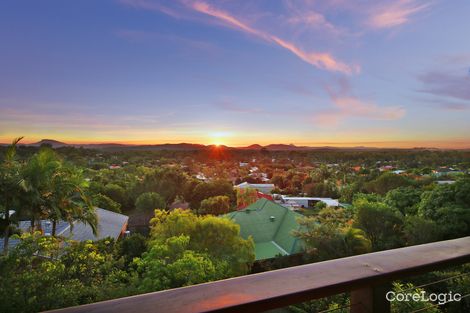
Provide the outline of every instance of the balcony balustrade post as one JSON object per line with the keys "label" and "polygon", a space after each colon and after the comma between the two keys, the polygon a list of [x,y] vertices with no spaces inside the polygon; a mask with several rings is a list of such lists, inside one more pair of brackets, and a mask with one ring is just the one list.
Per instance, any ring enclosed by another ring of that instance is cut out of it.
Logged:
{"label": "balcony balustrade post", "polygon": [[381,285],[368,287],[351,291],[350,302],[351,304],[350,313],[390,313],[390,302],[386,298],[386,293],[391,290],[391,284],[385,284]]}

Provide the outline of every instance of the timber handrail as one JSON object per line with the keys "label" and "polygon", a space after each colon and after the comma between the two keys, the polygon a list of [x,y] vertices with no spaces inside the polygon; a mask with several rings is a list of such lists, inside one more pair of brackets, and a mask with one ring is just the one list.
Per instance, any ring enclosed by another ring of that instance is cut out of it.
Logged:
{"label": "timber handrail", "polygon": [[222,312],[259,312],[323,297],[380,285],[394,280],[445,268],[454,265],[470,262],[470,236],[457,239],[377,252],[287,268],[196,285],[111,300],[57,310],[51,312],[74,313],[90,312],[95,313],[128,313],[133,312],[152,313],[156,312],[169,313]]}

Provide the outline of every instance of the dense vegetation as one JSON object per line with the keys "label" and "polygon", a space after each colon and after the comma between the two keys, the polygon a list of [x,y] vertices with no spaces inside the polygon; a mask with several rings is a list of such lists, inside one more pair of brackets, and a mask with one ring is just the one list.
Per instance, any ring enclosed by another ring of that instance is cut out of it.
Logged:
{"label": "dense vegetation", "polygon": [[[0,211],[3,217],[0,226],[5,244],[13,236],[20,236],[20,243],[0,258],[0,312],[36,311],[87,303],[124,296],[211,281],[250,273],[254,262],[253,241],[241,239],[238,225],[217,216],[248,205],[257,200],[257,192],[250,188],[234,192],[233,185],[244,181],[259,183],[268,180],[276,186],[275,193],[338,198],[343,205],[338,208],[328,207],[320,202],[315,207],[302,209],[302,230],[294,234],[305,241],[306,247],[301,264],[470,235],[470,179],[466,173],[470,167],[470,153],[463,151],[400,150],[347,151],[329,150],[303,151],[164,151],[133,151],[95,150],[67,147],[57,149],[20,146],[15,142],[9,147],[0,147]],[[118,240],[109,239],[93,242],[74,242],[59,236],[43,236],[39,221],[47,218],[53,222],[81,220],[96,229],[95,206],[129,215],[132,235]],[[347,294],[306,303],[288,308],[291,312],[312,312],[341,307],[348,304]],[[400,290],[465,272],[465,267],[431,273],[415,279],[396,283],[393,288]],[[439,284],[425,291],[448,290],[469,294],[469,276]],[[452,303],[432,310],[451,312],[470,311],[468,298],[459,303]],[[295,265],[289,258],[280,258],[262,265],[263,271]],[[21,234],[17,226],[19,220],[29,220],[32,226],[29,232]],[[458,169],[438,176],[432,172],[442,167]],[[145,221],[144,229],[132,225],[141,216]],[[409,308],[394,304],[394,312],[407,312]],[[436,180],[446,180],[452,183],[436,184]],[[394,173],[391,169],[401,169],[404,173]],[[430,305],[422,302],[416,309]]]}

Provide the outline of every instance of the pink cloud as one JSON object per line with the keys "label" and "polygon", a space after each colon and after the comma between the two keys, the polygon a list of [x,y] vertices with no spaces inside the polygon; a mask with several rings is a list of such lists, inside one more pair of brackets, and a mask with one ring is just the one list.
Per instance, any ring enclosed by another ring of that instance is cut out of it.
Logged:
{"label": "pink cloud", "polygon": [[346,118],[353,117],[365,118],[377,120],[396,120],[402,118],[406,112],[404,108],[400,106],[380,106],[372,101],[367,100],[363,100],[353,95],[349,81],[346,79],[339,79],[337,83],[336,89],[330,86],[325,87],[334,105],[333,109],[316,114],[313,119],[317,124],[324,126],[334,126]]}
{"label": "pink cloud", "polygon": [[238,19],[227,12],[215,8],[204,2],[199,1],[191,3],[191,7],[198,12],[211,16],[223,22],[229,26],[250,34],[269,42],[274,43],[283,48],[289,51],[304,61],[318,68],[331,71],[341,72],[347,74],[360,73],[360,67],[356,65],[349,65],[334,58],[331,54],[324,52],[309,52],[305,51],[293,43],[289,42],[269,33],[256,29]]}
{"label": "pink cloud", "polygon": [[338,27],[329,21],[322,12],[317,11],[318,4],[312,1],[286,0],[285,3],[290,15],[287,19],[287,23],[294,25],[303,25],[318,30],[327,31],[331,34],[338,35],[343,35],[348,32],[344,29]]}
{"label": "pink cloud", "polygon": [[126,5],[136,8],[141,9],[155,11],[159,11],[175,18],[180,18],[182,17],[180,13],[173,9],[160,3],[155,2],[147,0],[119,0],[120,3]]}
{"label": "pink cloud", "polygon": [[399,26],[408,22],[412,16],[420,12],[429,7],[433,3],[429,1],[425,2],[421,0],[397,0],[383,6],[379,6],[373,9],[370,17],[367,23],[370,27],[379,29],[384,28],[390,28],[394,27]]}

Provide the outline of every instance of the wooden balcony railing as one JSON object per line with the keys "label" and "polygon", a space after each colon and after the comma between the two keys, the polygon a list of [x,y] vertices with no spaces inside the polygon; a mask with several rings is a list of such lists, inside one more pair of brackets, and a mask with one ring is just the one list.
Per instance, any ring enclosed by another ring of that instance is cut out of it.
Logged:
{"label": "wooden balcony railing", "polygon": [[355,256],[277,270],[191,286],[139,295],[58,310],[52,312],[73,313],[92,312],[99,313],[129,313],[134,312],[149,313],[153,312],[174,313],[197,312],[260,312],[310,300],[351,291],[351,303],[360,304],[351,306],[351,312],[390,312],[390,305],[385,297],[387,282],[452,266],[470,262],[470,237],[463,238]]}

